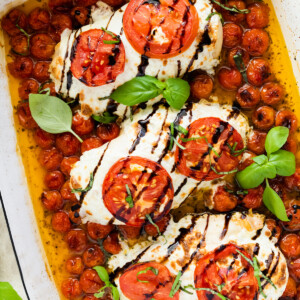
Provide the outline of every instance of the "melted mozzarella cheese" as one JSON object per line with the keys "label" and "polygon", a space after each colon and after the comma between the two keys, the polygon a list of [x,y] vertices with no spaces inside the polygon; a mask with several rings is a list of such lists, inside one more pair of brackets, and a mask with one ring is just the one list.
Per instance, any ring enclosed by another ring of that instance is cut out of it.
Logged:
{"label": "melted mozzarella cheese", "polygon": [[[111,104],[110,100],[97,100],[100,98],[109,96],[114,89],[133,78],[139,73],[139,68],[143,63],[142,55],[135,51],[127,39],[123,29],[122,18],[127,5],[114,12],[110,7],[100,1],[93,10],[91,19],[93,23],[85,26],[80,29],[75,31],[65,30],[62,35],[61,40],[57,47],[50,67],[51,77],[55,84],[56,91],[66,97],[74,98],[78,97],[82,105],[82,110],[83,114],[90,115],[93,113],[101,113],[106,110],[108,105]],[[124,72],[119,75],[114,82],[96,87],[89,87],[73,76],[70,70],[73,46],[76,39],[82,32],[92,29],[101,29],[102,27],[119,35],[125,48],[126,58]],[[148,58],[148,64],[145,68],[145,75],[155,76],[159,79],[164,79],[172,77],[181,77],[186,73],[197,69],[201,69],[209,73],[213,73],[214,67],[219,63],[219,57],[222,45],[222,25],[218,15],[214,15],[208,20],[206,20],[212,10],[212,6],[209,0],[196,0],[194,4],[199,16],[199,29],[198,34],[191,46],[186,51],[168,59],[160,59]],[[114,103],[117,107],[115,114],[121,117],[125,110],[125,106]],[[200,47],[201,53],[197,47],[202,44],[202,39],[205,34],[209,36],[211,43]],[[157,38],[163,41],[164,37],[162,31],[157,29]]]}
{"label": "melted mozzarella cheese", "polygon": [[[241,114],[235,114],[230,106],[221,106],[216,103],[208,103],[206,100],[201,102],[192,104],[189,108],[184,108],[179,112],[171,108],[167,108],[163,105],[156,104],[152,107],[148,107],[133,116],[133,120],[127,119],[123,124],[119,137],[100,147],[86,152],[82,155],[79,162],[77,162],[71,172],[71,183],[74,188],[86,188],[89,183],[91,173],[94,173],[94,182],[91,190],[87,192],[83,199],[80,214],[84,222],[90,221],[102,224],[108,224],[113,218],[112,214],[108,211],[103,202],[102,197],[102,184],[107,173],[114,163],[120,159],[129,156],[140,156],[157,162],[161,164],[171,176],[174,188],[174,196],[172,208],[178,207],[195,189],[210,188],[214,191],[220,184],[220,180],[206,181],[201,182],[185,176],[176,171],[174,158],[175,144],[172,151],[168,151],[169,135],[169,130],[170,124],[177,120],[182,127],[187,128],[190,123],[200,118],[211,117],[217,117],[227,122],[239,132],[243,139],[245,144],[247,135],[250,129],[246,118]],[[139,122],[147,122],[146,132]],[[123,222],[114,219],[114,224],[124,224]]]}
{"label": "melted mozzarella cheese", "polygon": [[[173,276],[177,275],[180,270],[183,274],[181,278],[181,286],[194,285],[194,272],[199,258],[216,249],[223,245],[231,243],[241,246],[256,258],[260,264],[260,268],[272,281],[276,285],[277,289],[262,279],[263,290],[267,297],[259,295],[257,299],[276,300],[283,294],[287,283],[288,277],[287,263],[282,253],[276,245],[277,239],[273,237],[271,232],[264,223],[264,216],[259,214],[247,215],[237,213],[224,215],[212,215],[208,214],[200,215],[189,215],[183,218],[177,223],[171,221],[164,233],[164,237],[159,237],[157,241],[147,241],[141,244],[136,244],[131,248],[125,245],[122,251],[118,254],[112,256],[108,262],[108,266],[111,272],[114,272],[116,285],[119,287],[119,277],[121,276],[124,266],[129,264],[134,261],[136,263],[143,262],[154,261],[164,264],[169,270]],[[183,291],[180,292],[179,300],[198,300],[196,293],[190,290],[194,295],[187,294]],[[121,300],[130,300],[122,292],[119,288]]]}

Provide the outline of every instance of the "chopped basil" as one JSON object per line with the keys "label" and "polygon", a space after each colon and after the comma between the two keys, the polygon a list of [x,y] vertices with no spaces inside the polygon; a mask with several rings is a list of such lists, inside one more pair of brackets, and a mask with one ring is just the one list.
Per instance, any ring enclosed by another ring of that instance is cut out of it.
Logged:
{"label": "chopped basil", "polygon": [[106,44],[119,44],[120,42],[120,40],[103,40],[103,43]]}
{"label": "chopped basil", "polygon": [[225,283],[223,283],[219,285],[217,284],[214,285],[217,287],[217,288],[220,293],[223,289],[225,285]]}
{"label": "chopped basil", "polygon": [[227,143],[228,148],[230,149],[230,153],[235,157],[236,157],[242,154],[246,149],[246,147],[243,148],[239,150],[235,150],[238,143],[236,141],[232,147],[231,147],[229,143]]}
{"label": "chopped basil", "polygon": [[180,279],[182,275],[182,273],[183,272],[179,271],[175,279],[170,292],[169,295],[169,297],[173,298],[177,292],[180,288],[181,284],[181,280]]}
{"label": "chopped basil", "polygon": [[25,35],[27,39],[27,44],[29,50],[30,44],[30,35],[22,28],[17,24],[16,25],[16,26],[20,31],[21,32]]}
{"label": "chopped basil", "polygon": [[114,115],[106,111],[107,112],[105,112],[101,115],[92,115],[92,118],[96,121],[100,123],[107,124],[115,122],[117,118],[118,117]]}
{"label": "chopped basil", "polygon": [[187,285],[182,288],[181,289],[186,292],[188,288],[189,289],[192,289],[196,291],[207,291],[214,295],[218,296],[220,299],[225,300],[230,300],[230,299],[216,291],[212,289],[208,288],[195,288],[195,287],[191,285]]}
{"label": "chopped basil", "polygon": [[158,226],[154,222],[149,214],[146,214],[146,217],[150,224],[154,226],[156,229],[159,235],[162,236],[162,235]]}
{"label": "chopped basil", "polygon": [[118,38],[114,33],[108,30],[103,27],[101,27],[101,30],[110,35],[111,36],[113,37],[111,38]]}
{"label": "chopped basil", "polygon": [[94,180],[94,176],[92,172],[90,175],[90,180],[88,186],[84,189],[80,188],[76,189],[72,189],[71,192],[73,193],[86,192],[90,190],[92,188]]}
{"label": "chopped basil", "polygon": [[222,14],[218,12],[213,12],[211,13],[210,13],[206,19],[206,21],[209,21],[214,15],[218,15],[220,18],[222,24],[224,24],[224,20]]}
{"label": "chopped basil", "polygon": [[246,83],[248,83],[248,80],[246,72],[247,70],[245,66],[242,58],[242,54],[241,53],[237,53],[239,54],[234,55],[234,61],[237,68],[240,72],[241,73],[243,78]]}
{"label": "chopped basil", "polygon": [[128,203],[130,208],[133,208],[134,206],[133,198],[129,187],[127,183],[125,186],[126,186],[127,195],[126,199],[125,199],[127,203]]}
{"label": "chopped basil", "polygon": [[248,14],[250,11],[247,9],[239,9],[235,6],[232,7],[228,7],[219,2],[215,0],[212,0],[212,2],[216,4],[222,8],[228,11],[229,11],[241,14]]}
{"label": "chopped basil", "polygon": [[148,267],[144,270],[142,270],[137,273],[136,278],[137,276],[137,281],[138,281],[142,283],[149,283],[149,281],[144,281],[139,279],[138,277],[140,274],[144,274],[148,272],[149,271],[151,271],[157,276],[159,272],[158,269],[152,267]]}

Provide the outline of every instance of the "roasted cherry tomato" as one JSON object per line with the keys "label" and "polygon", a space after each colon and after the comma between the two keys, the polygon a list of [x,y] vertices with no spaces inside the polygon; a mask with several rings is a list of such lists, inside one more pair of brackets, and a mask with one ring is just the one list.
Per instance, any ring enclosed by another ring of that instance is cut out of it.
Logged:
{"label": "roasted cherry tomato", "polygon": [[103,248],[109,253],[115,255],[119,253],[122,249],[122,248],[119,242],[118,235],[115,231],[107,236],[103,242]]}
{"label": "roasted cherry tomato", "polygon": [[25,35],[21,34],[18,34],[18,35],[11,37],[10,41],[11,47],[11,49],[14,54],[25,56],[29,55],[29,50],[28,39]]}
{"label": "roasted cherry tomato", "polygon": [[[254,268],[248,263],[246,259],[237,252],[237,250],[249,259],[251,259],[250,255],[243,249],[231,244],[229,244],[213,251],[200,258],[198,262],[194,273],[195,287],[198,288],[207,288],[220,293],[230,299],[237,299],[250,300],[254,299],[258,289],[258,282],[254,275]],[[201,290],[197,291],[198,299],[205,300],[216,298],[208,291]],[[224,286],[220,292],[216,287],[224,283]],[[240,271],[242,268],[245,272],[241,274]]]}
{"label": "roasted cherry tomato", "polygon": [[29,98],[29,94],[34,94],[38,93],[39,87],[39,83],[33,79],[25,79],[25,80],[21,82],[18,91],[19,91],[19,95],[22,100],[28,100]]}
{"label": "roasted cherry tomato", "polygon": [[79,158],[75,156],[71,156],[73,157],[64,157],[64,158],[61,163],[60,168],[64,175],[68,176],[69,178],[71,170],[74,165],[78,160],[79,162]]}
{"label": "roasted cherry tomato", "polygon": [[292,199],[290,200],[284,201],[284,203],[287,215],[290,221],[288,222],[282,222],[284,228],[290,231],[295,231],[300,230],[300,200]]}
{"label": "roasted cherry tomato", "polygon": [[132,157],[123,158],[116,162],[110,169],[106,175],[103,183],[103,187],[102,191],[104,204],[114,217],[130,226],[141,226],[150,218],[155,222],[160,220],[164,215],[168,213],[171,207],[174,194],[172,179],[164,168],[156,162],[140,157],[130,156]]}
{"label": "roasted cherry tomato", "polygon": [[79,275],[83,272],[84,268],[84,265],[81,257],[80,256],[76,256],[71,258],[66,261],[66,268],[67,272],[68,272],[74,275]]}
{"label": "roasted cherry tomato", "polygon": [[237,203],[237,197],[232,194],[229,193],[224,187],[225,186],[219,186],[213,197],[213,207],[216,211],[220,212],[224,212],[232,210],[236,207]]}
{"label": "roasted cherry tomato", "polygon": [[204,99],[202,98],[208,99],[212,92],[214,83],[213,84],[213,80],[209,75],[205,74],[200,74],[196,76],[195,77],[190,84],[192,96],[198,99]]}
{"label": "roasted cherry tomato", "polygon": [[49,80],[50,76],[49,70],[50,62],[40,61],[36,63],[34,67],[33,72],[32,74],[35,79],[40,82],[44,82],[48,80]]}
{"label": "roasted cherry tomato", "polygon": [[187,50],[195,39],[198,32],[199,23],[198,14],[194,6],[190,4],[187,0],[179,0],[175,2],[171,0],[163,0],[158,3],[154,2],[146,2],[143,0],[132,0],[126,8],[123,18],[124,31],[128,40],[135,50],[140,53],[152,58],[165,58],[172,57]]}
{"label": "roasted cherry tomato", "polygon": [[266,106],[261,106],[253,113],[252,118],[254,125],[259,129],[266,130],[270,129],[273,125],[275,120],[275,111],[272,107]]}
{"label": "roasted cherry tomato", "polygon": [[275,121],[275,125],[278,126],[283,126],[288,128],[292,133],[296,131],[298,126],[298,124],[296,114],[289,110],[280,110],[276,115]]}
{"label": "roasted cherry tomato", "polygon": [[69,217],[67,213],[63,211],[60,211],[53,214],[51,224],[52,222],[52,227],[55,231],[59,232],[64,233],[68,232],[71,228],[71,223]]}
{"label": "roasted cherry tomato", "polygon": [[277,104],[283,99],[284,95],[284,90],[282,86],[280,84],[272,82],[271,82],[264,84],[261,90],[261,98],[264,103],[268,105],[275,105]]}
{"label": "roasted cherry tomato", "polygon": [[41,199],[43,204],[46,209],[50,211],[56,211],[62,208],[63,204],[63,200],[59,192],[57,191],[46,191],[42,193]]}
{"label": "roasted cherry tomato", "polygon": [[246,31],[243,36],[242,43],[243,48],[252,56],[260,56],[264,54],[268,49],[270,41],[269,36],[265,30],[261,29],[251,29],[247,31]]}
{"label": "roasted cherry tomato", "polygon": [[72,29],[72,21],[70,17],[68,15],[64,14],[53,14],[51,18],[51,29],[53,30],[52,32],[54,33],[53,37],[56,42],[58,42],[61,40],[61,36],[62,32],[66,29]]}
{"label": "roasted cherry tomato", "polygon": [[279,243],[280,248],[284,255],[289,258],[294,258],[300,255],[300,236],[297,234],[293,233],[289,233],[282,237],[282,238]]}
{"label": "roasted cherry tomato", "polygon": [[239,25],[232,23],[228,23],[223,26],[223,47],[228,48],[232,48],[236,47],[241,44],[242,40],[243,31],[241,27]]}
{"label": "roasted cherry tomato", "polygon": [[[164,217],[160,220],[161,221],[156,222],[156,226],[155,226],[151,224],[147,224],[144,228],[145,232],[149,235],[152,236],[156,236],[160,233],[163,233],[166,229],[168,225],[170,220],[170,216],[168,215]],[[159,229],[159,233],[157,229],[157,228],[158,227]]]}
{"label": "roasted cherry tomato", "polygon": [[27,26],[27,18],[25,14],[21,11],[18,9],[13,9],[2,19],[1,24],[2,28],[11,36],[15,36],[21,33],[20,29],[21,29],[25,30]]}
{"label": "roasted cherry tomato", "polygon": [[251,151],[258,155],[263,154],[265,151],[265,142],[267,134],[264,132],[253,130],[253,131],[250,136],[248,141],[247,148]]}
{"label": "roasted cherry tomato", "polygon": [[64,296],[68,299],[75,299],[82,295],[82,289],[78,280],[73,278],[68,278],[62,282],[61,289],[62,292]]}
{"label": "roasted cherry tomato", "polygon": [[[223,12],[222,10],[222,15],[225,21],[230,22],[237,23],[241,23],[245,18],[245,14],[241,13],[236,13],[231,11],[225,10]],[[230,0],[225,3],[226,8],[227,7],[232,8],[236,8],[240,10],[244,10],[246,9],[246,5],[244,1],[238,0]]]}
{"label": "roasted cherry tomato", "polygon": [[105,256],[101,249],[98,245],[94,244],[92,245],[90,245],[84,252],[82,257],[83,259],[83,261],[86,267],[92,267],[90,268],[100,265],[104,265],[105,263]]}
{"label": "roasted cherry tomato", "polygon": [[88,222],[87,225],[87,231],[89,236],[94,240],[102,239],[106,237],[114,228],[114,226],[110,224],[108,225],[103,225],[91,222]]}
{"label": "roasted cherry tomato", "polygon": [[103,281],[100,279],[96,271],[92,269],[86,269],[82,274],[80,277],[80,284],[82,288],[85,293],[97,293],[104,285]]}
{"label": "roasted cherry tomato", "polygon": [[86,5],[86,7],[94,5],[99,1],[96,0],[75,0],[75,4],[79,6],[85,7]]}
{"label": "roasted cherry tomato", "polygon": [[281,298],[286,299],[295,299],[295,298],[297,294],[297,286],[295,280],[291,277],[289,276],[288,280],[284,293],[283,293]]}
{"label": "roasted cherry tomato", "polygon": [[277,238],[275,239],[279,240],[282,230],[282,229],[277,223],[274,219],[266,219],[266,221],[265,222],[268,228],[271,232],[271,236]]}
{"label": "roasted cherry tomato", "polygon": [[32,74],[33,68],[33,62],[31,58],[27,57],[16,57],[16,59],[12,62],[8,63],[8,68],[10,72],[12,75],[13,76],[17,78],[28,78]]}
{"label": "roasted cherry tomato", "polygon": [[17,108],[17,114],[20,125],[26,129],[33,129],[38,127],[37,123],[36,123],[31,114],[30,108],[28,102],[22,102],[24,103],[20,103]]}
{"label": "roasted cherry tomato", "polygon": [[284,181],[286,185],[287,188],[293,190],[300,190],[300,167],[296,167],[296,170],[294,174],[290,176],[286,177],[284,177]]}
{"label": "roasted cherry tomato", "polygon": [[284,150],[289,151],[293,153],[295,154],[293,155],[296,155],[298,146],[297,140],[291,136],[289,136],[287,140],[287,141],[283,147]]}
{"label": "roasted cherry tomato", "polygon": [[55,170],[58,169],[61,162],[63,158],[62,154],[55,148],[50,149],[42,150],[39,156],[39,161],[42,166],[49,171]]}
{"label": "roasted cherry tomato", "polygon": [[67,180],[63,185],[61,189],[60,190],[61,195],[63,199],[72,202],[77,202],[77,199],[75,193],[73,193],[70,184],[70,180]]}
{"label": "roasted cherry tomato", "polygon": [[140,236],[141,228],[142,227],[135,227],[124,225],[120,225],[119,224],[118,229],[123,237],[127,240],[136,239]]}
{"label": "roasted cherry tomato", "polygon": [[100,86],[115,81],[115,80],[119,74],[123,73],[125,64],[125,50],[122,41],[115,34],[106,32],[100,29],[91,29],[80,34],[77,38],[74,51],[74,56],[71,65],[71,71],[76,78],[88,86]]}
{"label": "roasted cherry tomato", "polygon": [[219,82],[224,89],[229,90],[235,90],[239,88],[242,84],[242,76],[238,69],[234,68],[223,67],[219,70],[218,74],[218,78]]}
{"label": "roasted cherry tomato", "polygon": [[261,58],[256,58],[251,60],[247,68],[247,76],[250,84],[252,84],[256,86],[261,86],[269,80],[271,76],[271,71],[269,63],[265,60]]}
{"label": "roasted cherry tomato", "polygon": [[40,128],[37,128],[35,132],[34,137],[35,141],[40,148],[45,149],[50,149],[54,146],[55,142],[55,136],[52,134],[45,131]]}
{"label": "roasted cherry tomato", "polygon": [[58,149],[62,152],[64,156],[70,156],[74,155],[78,152],[80,147],[80,143],[76,137],[72,134],[67,132],[65,133],[59,134],[56,138],[56,145]]}
{"label": "roasted cherry tomato", "polygon": [[34,35],[33,35],[30,40],[31,48],[31,53],[36,59],[41,60],[47,60],[51,58],[54,53],[55,49],[55,43],[51,37],[48,34],[44,33],[38,33]]}
{"label": "roasted cherry tomato", "polygon": [[236,99],[242,108],[249,108],[247,109],[254,108],[260,101],[260,90],[252,85],[246,84],[239,88],[239,89],[236,95]]}
{"label": "roasted cherry tomato", "polygon": [[252,152],[250,151],[246,151],[243,153],[243,157],[241,161],[239,162],[238,169],[240,171],[244,169],[250,165],[254,162],[253,159],[256,155]]}
{"label": "roasted cherry tomato", "polygon": [[81,151],[82,155],[85,151],[88,151],[92,149],[100,147],[103,143],[103,142],[100,138],[96,137],[91,137],[84,140],[81,145]]}
{"label": "roasted cherry tomato", "polygon": [[[298,282],[300,278],[300,258],[298,258],[296,259],[291,261],[289,265],[289,269],[290,275],[291,275],[296,279],[297,279]],[[298,300],[298,298],[296,299]]]}
{"label": "roasted cherry tomato", "polygon": [[175,159],[178,171],[182,174],[200,181],[205,180],[210,180],[221,177],[235,169],[239,162],[238,153],[243,147],[243,140],[239,133],[228,123],[219,119],[219,118],[210,117],[208,118],[202,118],[195,121],[189,126],[188,134],[180,138],[192,139],[185,142],[179,138],[178,142],[186,149],[182,149],[177,146],[175,153]]}
{"label": "roasted cherry tomato", "polygon": [[52,96],[56,96],[56,93],[55,86],[54,82],[44,82],[46,83],[42,83],[40,87],[41,91],[40,93],[42,94],[46,94],[49,89],[50,91],[50,95]]}
{"label": "roasted cherry tomato", "polygon": [[48,5],[50,9],[56,12],[68,12],[73,6],[73,0],[48,0]]}
{"label": "roasted cherry tomato", "polygon": [[50,15],[48,11],[39,7],[38,7],[33,10],[30,13],[28,17],[28,23],[31,28],[35,31],[42,30],[47,30],[49,26],[50,22]]}
{"label": "roasted cherry tomato", "polygon": [[71,15],[73,19],[75,24],[80,27],[87,24],[89,20],[90,15],[89,13],[89,9],[85,7],[84,7],[76,6],[78,7],[74,7],[71,12]]}
{"label": "roasted cherry tomato", "polygon": [[84,250],[86,248],[87,244],[87,236],[84,230],[80,229],[71,229],[65,236],[65,241],[67,242],[69,249],[73,251],[80,252]]}
{"label": "roasted cherry tomato", "polygon": [[111,123],[109,124],[99,124],[97,127],[97,135],[103,142],[107,142],[112,140],[119,136],[120,130],[120,128],[117,123]]}
{"label": "roasted cherry tomato", "polygon": [[63,184],[64,182],[64,177],[62,173],[60,171],[56,170],[57,171],[51,171],[46,174],[44,180],[46,187],[52,190],[59,190]]}
{"label": "roasted cherry tomato", "polygon": [[248,6],[248,8],[250,11],[246,16],[246,20],[249,27],[252,28],[262,28],[266,27],[269,23],[269,12],[270,10],[267,4],[260,2],[256,2]]}
{"label": "roasted cherry tomato", "polygon": [[[169,296],[174,282],[174,278],[171,275],[167,267],[159,263],[155,262],[146,262],[142,263],[133,265],[126,270],[121,276],[119,280],[120,284],[120,288],[122,292],[128,299],[133,300],[144,300],[148,299],[147,295],[151,295],[151,297],[157,300],[179,300],[179,292],[177,291],[175,295],[172,297]],[[157,270],[157,274],[154,273],[151,268]],[[144,271],[141,273],[139,272]]]}
{"label": "roasted cherry tomato", "polygon": [[72,122],[72,129],[79,135],[85,135],[89,134],[93,131],[94,127],[94,122],[92,118],[83,116],[81,113],[77,112],[73,115]]}
{"label": "roasted cherry tomato", "polygon": [[230,67],[237,67],[234,58],[234,56],[239,55],[237,56],[241,55],[242,57],[243,62],[245,66],[247,66],[250,60],[250,57],[247,51],[240,47],[237,47],[233,48],[228,51],[227,60],[228,63]]}
{"label": "roasted cherry tomato", "polygon": [[262,186],[261,185],[256,188],[246,190],[248,192],[244,197],[242,201],[243,205],[248,209],[257,209],[260,207],[261,207],[263,199],[263,194],[264,190]]}

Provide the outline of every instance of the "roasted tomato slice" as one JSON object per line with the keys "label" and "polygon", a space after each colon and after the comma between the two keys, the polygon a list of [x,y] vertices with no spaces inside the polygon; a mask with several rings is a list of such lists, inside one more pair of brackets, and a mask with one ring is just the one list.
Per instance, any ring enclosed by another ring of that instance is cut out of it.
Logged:
{"label": "roasted tomato slice", "polygon": [[122,158],[111,167],[104,180],[103,185],[103,200],[105,205],[114,217],[130,226],[142,226],[147,220],[148,214],[154,222],[160,221],[164,215],[168,213],[171,207],[174,193],[172,179],[164,168],[157,163],[145,158],[137,157],[133,157]]}
{"label": "roasted tomato slice", "polygon": [[207,118],[202,118],[195,121],[188,127],[188,134],[185,136],[181,136],[178,141],[185,149],[181,149],[177,145],[175,155],[176,164],[179,172],[186,176],[191,177],[197,180],[212,180],[223,176],[229,172],[233,171],[238,165],[243,147],[243,140],[239,133],[228,123],[218,118],[212,117]]}
{"label": "roasted tomato slice", "polygon": [[[233,244],[229,244],[225,246],[222,246],[214,251],[209,253],[198,260],[194,274],[195,286],[197,288],[207,288],[220,293],[230,299],[238,299],[249,300],[255,299],[255,296],[258,290],[258,282],[254,275],[254,269],[238,251],[242,253],[246,257],[251,258],[247,252]],[[205,300],[217,300],[220,298],[208,291],[197,291],[198,299]]]}
{"label": "roasted tomato slice", "polygon": [[124,13],[123,21],[124,31],[128,40],[136,51],[147,56],[154,58],[166,58],[174,56],[186,50],[192,43],[197,35],[199,23],[198,14],[194,6],[190,4],[188,0],[179,0],[175,1],[171,0],[131,0]]}
{"label": "roasted tomato slice", "polygon": [[171,299],[169,296],[171,290],[175,279],[171,275],[167,267],[159,263],[155,262],[147,262],[134,265],[128,268],[122,275],[119,280],[120,284],[120,288],[122,292],[128,299],[133,300],[144,300],[148,299],[163,300],[179,300],[179,291]]}
{"label": "roasted tomato slice", "polygon": [[125,61],[125,50],[121,40],[115,34],[99,29],[91,29],[80,34],[74,43],[72,56],[71,71],[76,78],[88,86],[100,86],[115,81],[116,77],[124,71]]}

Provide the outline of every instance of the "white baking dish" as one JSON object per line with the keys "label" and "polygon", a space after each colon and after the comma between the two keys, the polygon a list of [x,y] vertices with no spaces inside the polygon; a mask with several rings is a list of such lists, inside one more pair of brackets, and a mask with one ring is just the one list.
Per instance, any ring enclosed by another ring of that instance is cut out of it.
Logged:
{"label": "white baking dish", "polygon": [[[10,98],[6,74],[4,48],[0,47],[0,97],[1,101],[0,118],[1,122],[0,131],[0,186],[3,202],[17,257],[19,261],[19,268],[23,278],[23,282],[28,298],[32,300],[54,300],[59,299],[59,297],[54,284],[47,272],[47,263],[41,243],[36,222],[28,190],[25,174],[16,141],[16,136],[13,124],[13,110]],[[295,76],[299,87],[300,79],[300,2],[296,0],[273,0],[273,4],[283,32],[289,52]],[[0,16],[4,15],[7,11],[13,7],[25,2],[21,0],[0,0]],[[21,286],[16,286],[19,293],[26,300],[26,296]],[[4,253],[0,253],[0,268],[2,268],[1,261],[5,260]],[[0,243],[3,236],[4,227],[0,233]],[[2,270],[2,274],[9,273],[11,270]],[[3,37],[1,31],[0,42],[3,45]],[[6,278],[0,278],[1,281]]]}

